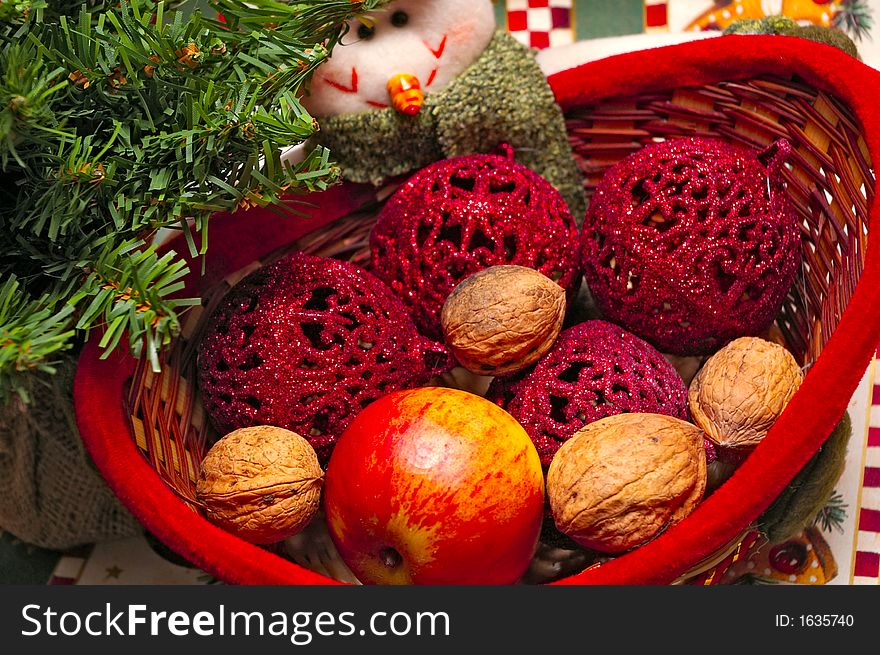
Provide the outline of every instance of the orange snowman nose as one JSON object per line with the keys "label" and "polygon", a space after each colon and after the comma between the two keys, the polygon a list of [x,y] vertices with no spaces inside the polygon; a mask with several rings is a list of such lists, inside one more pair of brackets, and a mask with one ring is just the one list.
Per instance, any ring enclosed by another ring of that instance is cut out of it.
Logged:
{"label": "orange snowman nose", "polygon": [[387,87],[393,108],[398,112],[407,116],[415,116],[420,112],[424,103],[424,95],[419,80],[416,76],[404,73],[395,75],[388,80]]}

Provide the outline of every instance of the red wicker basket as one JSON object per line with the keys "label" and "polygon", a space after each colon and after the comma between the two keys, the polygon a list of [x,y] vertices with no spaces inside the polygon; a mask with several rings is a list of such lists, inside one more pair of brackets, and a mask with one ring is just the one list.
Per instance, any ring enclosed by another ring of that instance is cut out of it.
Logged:
{"label": "red wicker basket", "polygon": [[[567,117],[572,142],[589,192],[610,165],[649,142],[678,135],[713,135],[761,148],[782,136],[792,141],[796,153],[785,175],[802,222],[805,258],[801,275],[777,323],[808,372],[804,383],[769,435],[728,481],[702,503],[693,514],[646,545],[613,560],[557,581],[566,584],[667,584],[695,574],[741,551],[748,529],[820,447],[842,415],[880,338],[880,251],[880,237],[872,237],[880,214],[871,162],[880,159],[880,112],[874,98],[880,74],[831,47],[786,37],[728,37],[607,58],[558,74],[549,80]],[[214,217],[206,263],[193,262],[186,292],[204,297],[204,308],[187,316],[184,332],[165,357],[162,375],[154,375],[145,364],[120,353],[101,360],[96,338],[89,341],[81,357],[75,387],[76,413],[82,437],[99,470],[123,502],[150,531],[180,555],[226,582],[253,584],[325,584],[347,579],[344,571],[306,561],[300,566],[272,549],[255,547],[206,522],[191,498],[199,459],[213,435],[201,408],[192,370],[199,323],[227,288],[256,265],[290,248],[362,261],[376,202],[374,189],[347,184],[313,196],[305,218],[286,218],[261,210]]]}

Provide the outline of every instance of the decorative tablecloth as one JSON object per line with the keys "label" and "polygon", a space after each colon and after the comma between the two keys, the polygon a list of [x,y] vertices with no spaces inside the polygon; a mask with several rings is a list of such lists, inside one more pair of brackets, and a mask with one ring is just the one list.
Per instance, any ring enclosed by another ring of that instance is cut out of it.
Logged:
{"label": "decorative tablecloth", "polygon": [[[509,0],[496,2],[497,19],[522,42],[540,50],[539,60],[546,73],[613,54],[715,35],[736,17],[758,17],[782,13],[798,20],[842,26],[855,38],[864,61],[880,70],[880,32],[872,37],[872,19],[880,15],[880,0],[628,0]],[[812,527],[790,542],[769,545],[756,538],[751,548],[740,552],[735,563],[721,575],[721,582],[770,582],[808,584],[880,584],[880,360],[875,358],[848,406],[854,429],[845,469],[831,501]],[[193,568],[148,536],[92,545],[67,553],[54,553],[27,546],[0,532],[0,582],[70,584],[208,584],[214,579]],[[705,582],[720,581],[713,576]]]}

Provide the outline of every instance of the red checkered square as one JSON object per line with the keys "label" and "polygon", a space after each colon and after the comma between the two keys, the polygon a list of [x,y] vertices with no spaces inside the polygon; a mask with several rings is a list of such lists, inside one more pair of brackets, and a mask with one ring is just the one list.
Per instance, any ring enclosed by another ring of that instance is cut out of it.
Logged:
{"label": "red checkered square", "polygon": [[880,573],[880,555],[875,553],[861,552],[857,552],[855,560],[854,573],[856,576],[873,578],[877,578]]}
{"label": "red checkered square", "polygon": [[550,47],[550,34],[546,32],[530,32],[530,47],[538,49],[544,49]]}
{"label": "red checkered square", "polygon": [[880,533],[880,511],[866,508],[863,507],[860,511],[858,530],[876,533]]}
{"label": "red checkered square", "polygon": [[669,0],[644,0],[645,10],[644,19],[645,31],[649,33],[656,32],[665,32],[669,31],[669,12],[668,8]]}
{"label": "red checkered square", "polygon": [[663,27],[668,24],[667,13],[667,5],[663,3],[661,4],[646,4],[645,11],[645,21],[646,27]]}
{"label": "red checkered square", "polygon": [[532,48],[542,49],[574,42],[574,34],[572,28],[572,0],[507,0],[507,19],[508,29],[519,41]]}
{"label": "red checkered square", "polygon": [[521,32],[527,30],[528,22],[527,18],[529,13],[525,10],[517,10],[515,11],[509,11],[507,15],[508,29],[511,32]]}

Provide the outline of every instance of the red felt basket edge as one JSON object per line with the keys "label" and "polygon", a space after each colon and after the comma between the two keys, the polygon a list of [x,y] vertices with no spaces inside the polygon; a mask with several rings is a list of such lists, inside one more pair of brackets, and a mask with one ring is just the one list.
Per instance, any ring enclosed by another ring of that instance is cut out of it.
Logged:
{"label": "red felt basket edge", "polygon": [[[864,272],[840,323],[789,406],[757,450],[725,485],[704,501],[692,515],[651,542],[615,560],[566,579],[556,584],[668,584],[738,537],[744,527],[756,519],[817,450],[843,414],[880,340],[880,323],[874,315],[880,307],[880,238],[869,238]],[[171,491],[136,448],[124,410],[125,383],[134,370],[134,359],[118,352],[101,361],[96,338],[88,341],[80,358],[73,390],[76,415],[83,442],[105,480],[123,503],[156,537],[195,565],[232,584],[334,584],[331,580],[239,539],[197,516]],[[862,125],[872,162],[880,162],[880,111],[862,91],[880,86],[880,74],[834,48],[784,36],[732,36],[614,56],[553,75],[548,79],[563,109],[639,92],[736,80],[761,75],[796,75],[847,103]],[[348,184],[308,198],[314,205],[305,219],[280,219],[263,209],[248,212],[248,230],[242,232],[239,215],[218,216],[213,223],[205,279],[191,274],[192,290],[208,285],[264,255],[269,244],[293,243],[297,238],[356,209],[369,197],[370,189]],[[876,195],[870,211],[870,227],[873,234],[880,216],[880,195]],[[645,61],[651,61],[651,80],[645,81]]]}

